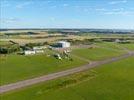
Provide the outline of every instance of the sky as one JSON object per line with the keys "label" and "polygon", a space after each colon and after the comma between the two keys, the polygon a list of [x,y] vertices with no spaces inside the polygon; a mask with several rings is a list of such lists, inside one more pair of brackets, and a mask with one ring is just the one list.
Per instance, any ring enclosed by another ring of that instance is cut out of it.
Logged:
{"label": "sky", "polygon": [[134,0],[0,0],[0,28],[90,28],[109,29],[134,29]]}

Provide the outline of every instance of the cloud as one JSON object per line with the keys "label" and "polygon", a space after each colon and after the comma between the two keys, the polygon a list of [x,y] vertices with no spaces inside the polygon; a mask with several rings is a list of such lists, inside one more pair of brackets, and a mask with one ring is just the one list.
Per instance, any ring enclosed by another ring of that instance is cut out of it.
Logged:
{"label": "cloud", "polygon": [[105,12],[104,14],[111,15],[124,15],[129,16],[134,15],[134,11],[107,11],[109,12]]}
{"label": "cloud", "polygon": [[26,2],[16,5],[17,6],[15,7],[20,9],[25,7],[28,6],[34,2],[29,1],[27,2]]}
{"label": "cloud", "polygon": [[133,6],[132,8],[131,6],[130,10],[134,10]]}
{"label": "cloud", "polygon": [[132,16],[134,15],[134,9],[128,8],[129,9],[121,8],[115,8],[111,9],[101,8],[97,8],[95,9],[98,13],[108,15],[119,15]]}
{"label": "cloud", "polygon": [[127,0],[116,0],[118,1],[113,1],[109,2],[109,4],[114,5],[116,4],[127,3]]}
{"label": "cloud", "polygon": [[11,4],[7,1],[4,0],[0,1],[0,6],[3,7],[9,7],[10,5]]}
{"label": "cloud", "polygon": [[107,11],[107,9],[103,8],[98,8],[94,10],[98,11]]}
{"label": "cloud", "polygon": [[17,22],[21,20],[17,18],[1,18],[0,21],[2,23],[7,23],[5,24]]}
{"label": "cloud", "polygon": [[86,8],[82,10],[85,12],[89,12],[89,9]]}
{"label": "cloud", "polygon": [[112,11],[124,11],[126,9],[122,8],[114,8],[116,9],[112,9]]}
{"label": "cloud", "polygon": [[51,21],[55,21],[57,19],[55,17],[51,17],[50,19]]}
{"label": "cloud", "polygon": [[[37,2],[43,5],[46,4],[50,4],[54,1],[51,1],[41,0],[37,0]],[[32,0],[34,1],[36,0]]]}
{"label": "cloud", "polygon": [[51,8],[58,8],[56,7],[58,6],[55,5],[51,6]]}
{"label": "cloud", "polygon": [[46,3],[51,3],[53,1],[43,1]]}
{"label": "cloud", "polygon": [[64,7],[70,6],[67,4],[63,4],[63,8]]}

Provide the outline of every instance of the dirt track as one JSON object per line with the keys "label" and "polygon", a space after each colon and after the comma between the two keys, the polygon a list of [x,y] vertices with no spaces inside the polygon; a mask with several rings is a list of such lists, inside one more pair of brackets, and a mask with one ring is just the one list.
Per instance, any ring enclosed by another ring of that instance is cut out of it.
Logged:
{"label": "dirt track", "polygon": [[90,63],[86,65],[84,65],[80,67],[75,68],[63,71],[50,74],[38,77],[31,79],[26,80],[17,82],[15,83],[8,84],[6,85],[0,86],[0,94],[6,92],[17,89],[21,88],[35,84],[42,82],[43,82],[54,79],[68,75],[78,72],[86,70],[94,67],[98,67],[100,65],[114,62],[122,59],[127,58],[131,56],[134,56],[134,52],[129,52],[129,53],[122,55],[121,56],[108,59],[102,61],[98,61]]}

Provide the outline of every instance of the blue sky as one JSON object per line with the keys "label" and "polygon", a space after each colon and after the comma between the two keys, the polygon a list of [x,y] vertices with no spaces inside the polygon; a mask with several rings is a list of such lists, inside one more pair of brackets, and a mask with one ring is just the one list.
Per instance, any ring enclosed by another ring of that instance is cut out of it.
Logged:
{"label": "blue sky", "polygon": [[100,28],[119,29],[134,29],[134,0],[0,0],[0,28]]}

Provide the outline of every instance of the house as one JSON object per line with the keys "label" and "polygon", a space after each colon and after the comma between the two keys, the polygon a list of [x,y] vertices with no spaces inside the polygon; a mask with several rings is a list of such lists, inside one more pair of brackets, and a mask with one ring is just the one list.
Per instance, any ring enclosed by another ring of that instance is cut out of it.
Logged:
{"label": "house", "polygon": [[58,47],[63,48],[69,48],[70,47],[70,43],[65,41],[59,41],[57,44]]}
{"label": "house", "polygon": [[33,50],[25,50],[24,53],[26,55],[34,55],[36,52]]}

